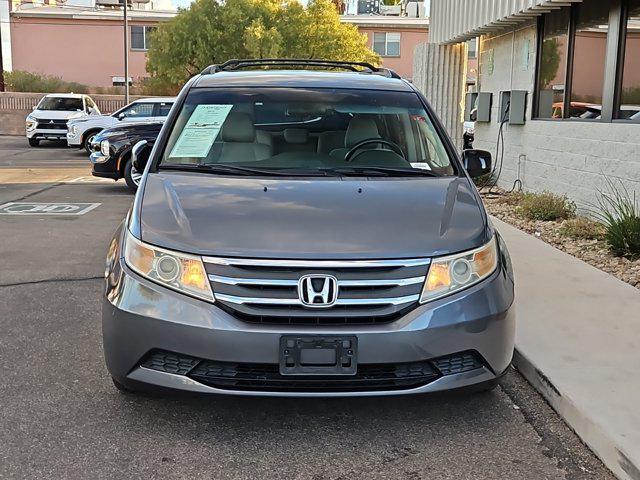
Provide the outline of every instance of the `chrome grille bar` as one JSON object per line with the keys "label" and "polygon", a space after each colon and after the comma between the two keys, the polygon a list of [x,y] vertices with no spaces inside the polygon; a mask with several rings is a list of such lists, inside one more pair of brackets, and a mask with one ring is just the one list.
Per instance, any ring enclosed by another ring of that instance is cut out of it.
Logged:
{"label": "chrome grille bar", "polygon": [[426,266],[430,264],[430,259],[426,258],[408,259],[372,260],[294,260],[234,258],[212,257],[202,257],[205,263],[228,266],[278,267],[283,268],[373,268]]}
{"label": "chrome grille bar", "polygon": [[[215,294],[216,300],[234,304],[276,305],[285,306],[303,306],[302,302],[296,298],[277,298],[255,297],[243,297],[221,294]],[[376,298],[338,298],[332,306],[385,305],[400,305],[419,301],[420,295],[410,295],[402,297]]]}
{"label": "chrome grille bar", "polygon": [[[298,285],[298,280],[292,279],[272,279],[244,278],[228,277],[216,275],[209,275],[209,280],[215,283],[221,283],[229,285],[243,285],[266,286],[289,287],[294,287]],[[420,284],[424,282],[425,278],[424,276],[417,277],[396,279],[386,279],[368,280],[364,279],[348,280],[338,280],[338,287],[358,287],[405,286],[409,285]]]}

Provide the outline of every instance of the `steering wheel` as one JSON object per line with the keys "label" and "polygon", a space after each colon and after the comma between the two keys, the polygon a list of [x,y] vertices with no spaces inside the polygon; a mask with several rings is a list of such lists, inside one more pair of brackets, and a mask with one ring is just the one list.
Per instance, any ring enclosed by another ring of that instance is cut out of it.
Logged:
{"label": "steering wheel", "polygon": [[345,162],[350,162],[354,160],[357,156],[365,152],[365,150],[361,150],[360,152],[356,153],[359,150],[364,146],[371,144],[380,144],[389,147],[388,150],[390,150],[402,157],[406,162],[406,157],[403,151],[400,146],[393,142],[380,138],[370,138],[359,142],[350,149],[346,154],[344,158]]}

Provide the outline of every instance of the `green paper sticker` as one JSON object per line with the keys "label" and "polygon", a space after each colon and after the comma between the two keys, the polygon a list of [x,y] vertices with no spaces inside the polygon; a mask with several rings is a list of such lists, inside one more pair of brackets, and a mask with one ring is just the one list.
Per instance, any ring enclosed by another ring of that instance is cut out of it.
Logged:
{"label": "green paper sticker", "polygon": [[188,120],[171,152],[170,157],[175,158],[186,158],[190,157],[203,158],[207,156],[225,121],[233,105],[213,104],[205,104],[203,105],[198,105]]}

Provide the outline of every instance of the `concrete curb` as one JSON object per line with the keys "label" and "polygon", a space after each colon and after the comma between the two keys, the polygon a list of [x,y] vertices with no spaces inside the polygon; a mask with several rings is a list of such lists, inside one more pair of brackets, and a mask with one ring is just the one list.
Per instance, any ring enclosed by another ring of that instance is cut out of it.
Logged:
{"label": "concrete curb", "polygon": [[542,396],[548,401],[551,406],[575,432],[580,438],[620,480],[640,480],[640,465],[635,464],[624,452],[614,439],[610,438],[607,434],[593,419],[589,417],[588,412],[580,410],[575,403],[566,393],[559,390],[535,364],[531,359],[516,346],[513,359],[513,365]]}

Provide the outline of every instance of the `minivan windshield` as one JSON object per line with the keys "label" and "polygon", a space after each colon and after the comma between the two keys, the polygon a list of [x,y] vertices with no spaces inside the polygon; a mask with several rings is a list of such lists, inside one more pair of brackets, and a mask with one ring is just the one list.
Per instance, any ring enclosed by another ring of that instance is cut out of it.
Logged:
{"label": "minivan windshield", "polygon": [[38,110],[61,111],[74,111],[83,110],[83,103],[81,98],[59,97],[44,97],[41,101],[37,107]]}
{"label": "minivan windshield", "polygon": [[217,174],[240,174],[244,175],[287,174],[394,176],[441,176],[454,175],[455,171],[440,137],[417,95],[412,92],[323,88],[267,88],[221,88],[193,89],[188,95],[170,134],[159,167]]}

